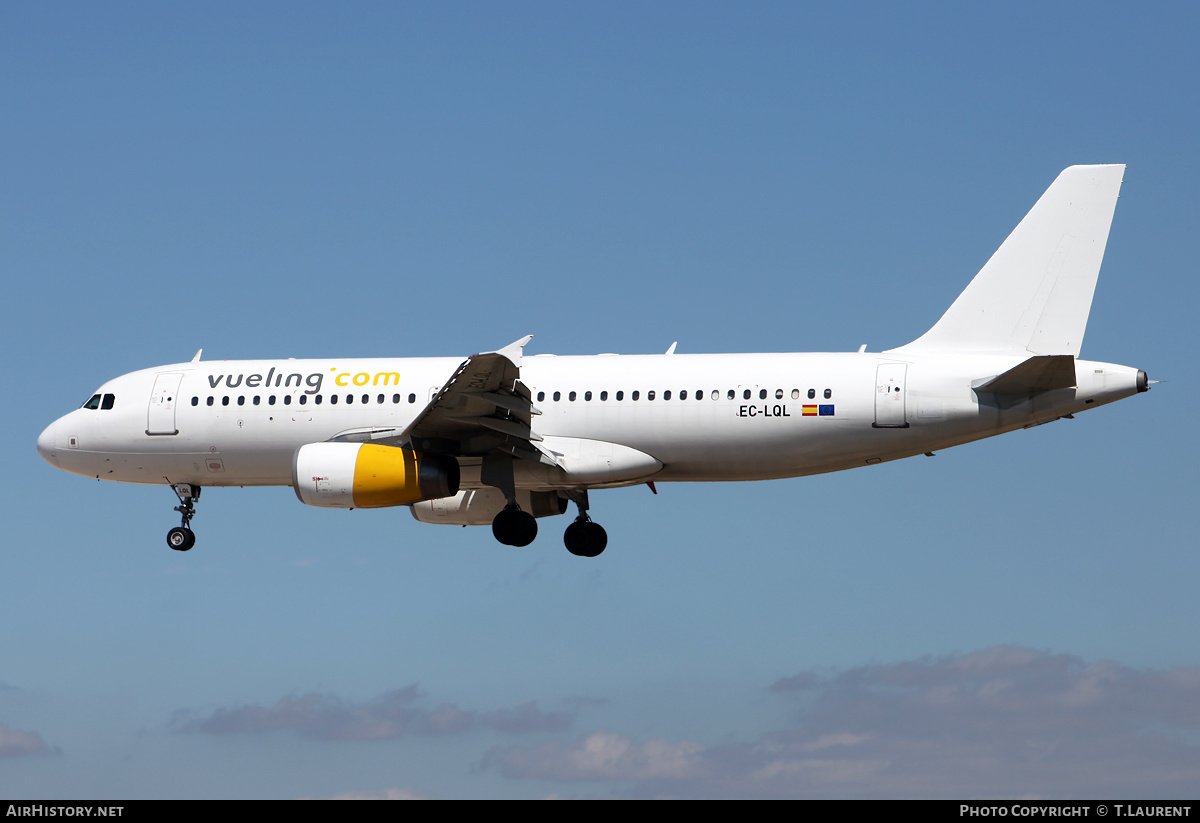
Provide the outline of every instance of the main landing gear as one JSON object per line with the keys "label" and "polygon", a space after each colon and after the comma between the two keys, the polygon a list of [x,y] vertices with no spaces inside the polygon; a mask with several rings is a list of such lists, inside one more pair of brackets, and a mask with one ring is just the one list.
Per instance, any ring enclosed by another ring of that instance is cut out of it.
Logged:
{"label": "main landing gear", "polygon": [[532,514],[522,511],[514,501],[509,504],[497,514],[493,521],[492,528],[495,539],[505,545],[520,547],[529,545],[536,538],[538,529],[536,520]]}
{"label": "main landing gear", "polygon": [[172,487],[180,501],[180,505],[173,509],[181,514],[181,526],[171,529],[167,536],[167,543],[170,548],[179,551],[187,551],[195,545],[195,535],[189,527],[190,522],[195,514],[195,501],[200,497],[201,487],[188,484],[177,484]]}
{"label": "main landing gear", "polygon": [[570,493],[569,497],[577,504],[579,513],[575,521],[564,532],[564,543],[571,554],[584,557],[596,557],[604,551],[607,545],[607,535],[603,527],[592,521],[588,514],[588,498],[586,490]]}
{"label": "main landing gear", "polygon": [[[588,499],[586,490],[572,491],[565,492],[568,498],[576,503],[579,509],[578,517],[565,529],[564,542],[570,554],[583,557],[596,557],[604,551],[607,545],[607,534],[603,528],[588,516]],[[514,500],[496,515],[492,524],[493,533],[497,541],[505,545],[521,547],[529,545],[537,536],[538,527],[534,515],[522,510]]]}
{"label": "main landing gear", "polygon": [[564,538],[564,543],[571,554],[584,557],[595,557],[603,552],[607,544],[607,536],[603,527],[593,521],[584,513],[565,529]]}

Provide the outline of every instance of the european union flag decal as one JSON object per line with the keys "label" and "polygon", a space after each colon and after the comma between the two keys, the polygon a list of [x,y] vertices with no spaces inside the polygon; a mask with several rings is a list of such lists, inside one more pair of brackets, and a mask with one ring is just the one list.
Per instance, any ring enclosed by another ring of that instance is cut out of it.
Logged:
{"label": "european union flag decal", "polygon": [[830,404],[831,405],[819,405],[819,416],[834,416],[834,405]]}

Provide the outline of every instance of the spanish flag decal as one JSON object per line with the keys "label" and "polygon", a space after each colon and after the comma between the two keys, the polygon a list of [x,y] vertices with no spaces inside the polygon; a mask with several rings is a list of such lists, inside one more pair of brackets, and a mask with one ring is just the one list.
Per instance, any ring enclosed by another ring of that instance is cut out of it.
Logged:
{"label": "spanish flag decal", "polygon": [[818,405],[802,405],[802,416],[818,416]]}

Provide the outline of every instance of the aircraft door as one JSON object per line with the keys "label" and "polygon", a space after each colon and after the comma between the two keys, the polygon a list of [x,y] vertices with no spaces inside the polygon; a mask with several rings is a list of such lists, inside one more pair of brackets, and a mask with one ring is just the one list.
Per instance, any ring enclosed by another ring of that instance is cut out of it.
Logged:
{"label": "aircraft door", "polygon": [[884,363],[877,367],[875,403],[875,421],[873,426],[877,428],[888,427],[901,428],[908,427],[906,416],[906,391],[905,386],[907,363]]}
{"label": "aircraft door", "polygon": [[178,391],[183,375],[178,373],[157,374],[149,404],[146,434],[151,435],[177,435],[175,412],[178,401]]}

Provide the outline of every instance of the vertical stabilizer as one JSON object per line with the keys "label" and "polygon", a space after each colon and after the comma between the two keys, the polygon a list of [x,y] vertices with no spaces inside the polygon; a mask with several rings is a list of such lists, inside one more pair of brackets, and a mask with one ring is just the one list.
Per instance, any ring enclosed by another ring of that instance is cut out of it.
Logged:
{"label": "vertical stabilizer", "polygon": [[1079,355],[1080,349],[1124,171],[1124,165],[1071,166],[1062,172],[942,317],[928,332],[901,350],[905,351],[956,351],[1004,354]]}

